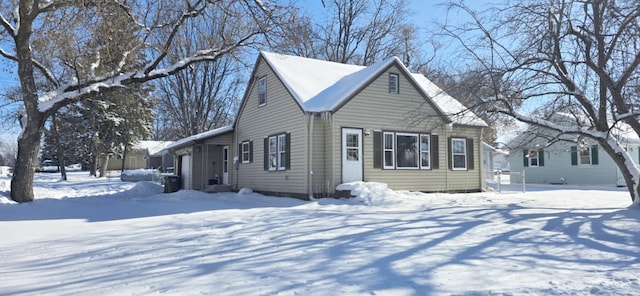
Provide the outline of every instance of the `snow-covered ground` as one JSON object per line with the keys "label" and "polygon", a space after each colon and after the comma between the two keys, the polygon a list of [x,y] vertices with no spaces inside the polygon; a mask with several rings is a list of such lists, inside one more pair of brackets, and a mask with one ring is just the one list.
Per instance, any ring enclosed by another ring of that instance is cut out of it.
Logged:
{"label": "snow-covered ground", "polygon": [[58,174],[38,174],[35,190],[38,200],[27,204],[14,204],[8,200],[9,179],[0,176],[0,295],[11,295],[308,295],[636,295],[640,289],[640,209],[631,205],[629,195],[621,188],[609,187],[529,186],[526,193],[517,192],[517,188],[503,188],[503,193],[429,194],[391,191],[381,184],[361,184],[354,187],[360,197],[348,200],[322,199],[312,202],[247,193],[206,194],[194,191],[163,193],[160,186],[150,182],[124,183],[115,178],[101,180],[87,177],[84,172],[73,172],[67,182],[58,180]]}

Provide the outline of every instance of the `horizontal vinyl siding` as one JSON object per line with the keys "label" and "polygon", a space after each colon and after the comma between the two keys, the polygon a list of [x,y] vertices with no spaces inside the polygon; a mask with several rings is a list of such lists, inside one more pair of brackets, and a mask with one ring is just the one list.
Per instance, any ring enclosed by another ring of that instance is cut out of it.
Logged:
{"label": "horizontal vinyl siding", "polygon": [[197,190],[204,190],[206,182],[205,159],[205,150],[204,145],[199,144],[195,145],[191,156],[191,176],[192,188],[190,189]]}
{"label": "horizontal vinyl siding", "polygon": [[329,173],[330,164],[327,162],[331,159],[327,156],[331,147],[324,138],[330,128],[330,122],[324,121],[319,116],[315,116],[314,121],[312,143],[313,147],[312,164],[312,168],[313,173],[312,180],[312,189],[315,197],[321,197],[326,196],[328,192],[333,192],[330,185],[327,181]]}
{"label": "horizontal vinyl siding", "polygon": [[[474,168],[471,170],[449,170],[449,165],[448,160],[441,164],[441,169],[448,169],[447,181],[450,191],[454,191],[477,190],[481,189],[481,178],[480,174],[481,170],[481,134],[480,129],[476,128],[459,126],[454,126],[453,130],[450,135],[443,139],[441,137],[440,141],[446,142],[446,145],[450,145],[448,137],[461,138],[472,138],[474,146],[473,151]],[[442,154],[447,155],[447,158],[451,157],[447,148],[443,151],[441,150]]]}
{"label": "horizontal vinyl siding", "polygon": [[[334,186],[342,182],[341,159],[342,148],[341,137],[341,129],[350,127],[363,129],[372,133],[363,137],[364,181],[387,183],[390,188],[399,190],[424,191],[434,192],[456,190],[480,190],[480,170],[479,141],[480,129],[454,126],[453,131],[454,135],[474,138],[474,154],[475,170],[454,172],[448,169],[447,154],[447,139],[452,133],[447,131],[448,127],[432,107],[419,93],[404,75],[400,75],[399,84],[399,94],[389,94],[388,89],[388,73],[401,73],[398,69],[392,68],[382,74],[365,89],[357,95],[334,114],[333,145],[332,153],[336,164],[332,169]],[[403,169],[389,170],[373,168],[373,134],[375,130],[398,132],[406,132],[439,135],[439,169],[423,170],[409,170]],[[416,121],[417,118],[425,119]]]}
{"label": "horizontal vinyl siding", "polygon": [[[575,144],[559,143],[555,143],[550,146],[544,148],[544,166],[534,167],[523,167],[523,150],[517,150],[511,151],[510,158],[511,177],[511,182],[516,183],[522,183],[522,178],[520,174],[524,169],[526,172],[525,183],[549,183],[560,182],[561,177],[569,184],[576,184],[580,185],[593,184],[611,185],[616,184],[617,178],[617,167],[613,161],[602,147],[598,147],[598,165],[571,165],[571,146],[575,146]],[[638,161],[638,148],[634,147],[630,154],[637,165]],[[590,146],[596,143],[589,143]],[[528,150],[533,150],[533,146]]]}
{"label": "horizontal vinyl siding", "polygon": [[[233,149],[238,156],[238,142],[253,140],[253,162],[249,164],[239,164],[238,178],[237,183],[240,188],[246,187],[258,191],[264,191],[274,193],[285,193],[307,194],[306,154],[307,148],[306,124],[305,116],[293,98],[289,94],[264,61],[260,59],[250,90],[239,115],[236,127],[236,142]],[[281,133],[291,133],[290,170],[270,172],[264,170],[264,137]],[[266,75],[267,79],[267,93],[266,105],[258,107],[257,79]]]}

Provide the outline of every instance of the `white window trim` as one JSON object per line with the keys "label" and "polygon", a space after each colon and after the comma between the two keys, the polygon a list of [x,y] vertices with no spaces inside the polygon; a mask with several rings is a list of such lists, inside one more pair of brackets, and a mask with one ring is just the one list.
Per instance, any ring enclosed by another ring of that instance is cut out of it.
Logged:
{"label": "white window trim", "polygon": [[[527,158],[528,158],[529,167],[539,167],[540,165],[539,151],[535,150],[530,150],[529,153]],[[533,159],[536,159],[536,164],[533,164],[531,160]],[[532,156],[536,155],[535,156],[535,157]]]}
{"label": "white window trim", "polygon": [[[282,171],[286,170],[286,165],[283,158],[285,158],[287,153],[286,148],[286,134],[278,134],[280,135],[268,136],[268,154],[269,158],[268,163],[268,171]],[[275,141],[275,151],[272,151],[271,141]],[[275,157],[275,165],[270,161],[273,154]],[[282,139],[282,142],[279,140]]]}
{"label": "white window trim", "polygon": [[[266,76],[263,76],[258,79],[258,101],[259,107],[262,106],[266,105],[267,101],[267,87]],[[264,86],[264,90],[262,90],[262,85]],[[260,98],[264,97],[264,99],[263,100]]]}
{"label": "white window trim", "polygon": [[284,163],[284,159],[282,159],[286,157],[287,150],[286,152],[286,134],[282,134],[277,136],[277,169],[280,170],[286,170],[286,166],[282,163]]}
{"label": "white window trim", "polygon": [[[395,169],[395,164],[396,154],[395,156],[396,140],[395,133],[391,132],[384,132],[383,135],[383,139],[382,143],[383,147],[383,156],[382,154],[383,168],[386,169]],[[391,149],[387,149],[386,146],[386,137],[387,135],[391,135],[392,145]],[[387,165],[386,162],[386,152],[387,152],[390,151],[392,157],[391,161],[391,165]]]}
{"label": "white window trim", "polygon": [[[578,151],[578,165],[581,166],[592,166],[592,159],[593,159],[591,146],[587,146],[589,147],[583,148],[584,149]],[[581,152],[584,151],[588,151],[589,157],[588,155],[589,163],[582,163],[582,157]]]}
{"label": "white window trim", "polygon": [[[420,134],[419,137],[419,160],[418,158],[420,169],[430,169],[431,167],[431,153],[430,149],[431,143],[431,135],[429,134]],[[424,151],[422,149],[422,139],[423,137],[427,137],[428,141],[426,151],[427,153],[427,157],[429,165],[428,166],[424,166],[422,165],[423,161],[422,155]]]}
{"label": "white window trim", "polygon": [[[268,137],[268,170],[271,171],[276,171],[277,169],[277,155],[278,157],[277,148],[278,144],[277,141],[277,136],[272,136]],[[275,151],[271,151],[274,146],[273,144],[272,146],[272,141],[274,142],[275,146]],[[275,158],[275,162],[272,162],[272,157]]]}
{"label": "white window trim", "polygon": [[[467,143],[465,138],[451,138],[451,144],[450,142],[451,148],[451,164],[452,170],[467,170]],[[456,142],[454,141],[459,141],[463,142],[464,153],[456,153],[453,148],[454,148],[453,142]],[[453,157],[457,155],[463,155],[464,157],[464,167],[456,167],[455,164],[455,157]]]}
{"label": "white window trim", "polygon": [[[389,93],[394,94],[399,94],[399,74],[395,73],[390,73],[389,76]],[[395,82],[394,80],[393,86],[395,89],[394,88],[392,92],[392,77],[395,77]]]}
{"label": "white window trim", "polygon": [[[242,149],[241,153],[242,157],[242,163],[245,164],[251,163],[250,162],[250,142],[248,141],[244,141],[242,142],[241,143]],[[245,160],[245,156],[246,154],[246,158]]]}
{"label": "white window trim", "polygon": [[397,148],[398,142],[397,137],[400,136],[406,136],[415,137],[416,139],[417,151],[415,167],[401,167],[398,165],[397,156],[396,159],[396,169],[403,170],[416,170],[420,168],[420,151],[419,134],[415,133],[404,133],[398,132],[400,133],[396,133],[395,140],[395,146],[396,154],[398,150]]}
{"label": "white window trim", "polygon": [[[404,132],[383,132],[382,143],[382,155],[383,169],[410,170],[431,170],[431,134],[414,133]],[[417,137],[418,152],[417,159],[417,167],[399,167],[397,161],[397,156],[396,154],[398,141],[397,140],[397,136],[408,136]],[[428,143],[427,150],[429,161],[429,166],[422,166],[422,148],[421,143],[422,137],[428,137]],[[392,137],[393,144],[391,149],[387,149],[385,145],[385,139],[387,135],[391,135]],[[392,165],[387,165],[385,157],[387,152],[392,152]]]}

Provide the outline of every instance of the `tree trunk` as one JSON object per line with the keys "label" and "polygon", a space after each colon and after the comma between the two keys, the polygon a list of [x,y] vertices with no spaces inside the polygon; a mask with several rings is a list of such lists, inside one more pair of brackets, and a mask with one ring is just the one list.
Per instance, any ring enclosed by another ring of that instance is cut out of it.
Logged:
{"label": "tree trunk", "polygon": [[61,178],[66,181],[67,180],[67,176],[65,163],[64,154],[62,150],[58,150],[58,159],[59,167],[61,175]]}
{"label": "tree trunk", "polygon": [[22,134],[18,139],[18,151],[13,176],[11,182],[11,199],[19,203],[26,202],[30,202],[34,200],[33,184],[40,144],[44,129],[44,125],[42,122],[42,115],[38,113],[28,116],[26,125],[23,128]]}
{"label": "tree trunk", "polygon": [[[124,172],[125,168],[127,152],[128,145],[129,144],[125,143],[122,156],[122,160],[121,173]],[[127,141],[128,143],[128,138]]]}
{"label": "tree trunk", "polygon": [[34,77],[33,56],[31,49],[30,39],[32,31],[32,15],[29,14],[29,5],[27,1],[20,1],[18,10],[20,23],[18,34],[14,37],[17,56],[18,68],[18,75],[20,82],[21,93],[24,104],[23,114],[20,120],[22,132],[18,139],[18,151],[13,176],[11,182],[11,200],[18,202],[30,202],[34,200],[33,183],[41,139],[44,131],[44,121],[47,116],[39,111],[38,106],[38,93]]}
{"label": "tree trunk", "polygon": [[108,165],[109,158],[107,154],[102,154],[99,158],[100,167],[99,172],[99,177],[105,177]]}
{"label": "tree trunk", "polygon": [[61,178],[66,181],[67,179],[66,169],[64,155],[64,150],[61,143],[59,130],[58,123],[55,113],[52,116],[52,127],[54,132],[56,145],[57,158],[60,171],[61,175]]}
{"label": "tree trunk", "polygon": [[90,176],[97,176],[97,157],[93,155],[92,154],[89,158],[89,172]]}
{"label": "tree trunk", "polygon": [[620,171],[625,180],[626,185],[631,197],[632,202],[637,205],[640,205],[640,169],[635,164],[633,160],[630,156],[627,151],[624,151],[623,147],[617,143],[613,144],[609,143],[609,141],[603,139],[603,140],[598,141],[600,145],[613,160]]}

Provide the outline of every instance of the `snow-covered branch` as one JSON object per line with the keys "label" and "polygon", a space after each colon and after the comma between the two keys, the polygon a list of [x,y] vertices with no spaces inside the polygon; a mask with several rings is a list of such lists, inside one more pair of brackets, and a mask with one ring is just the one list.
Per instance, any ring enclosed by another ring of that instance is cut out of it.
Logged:
{"label": "snow-covered branch", "polygon": [[14,38],[17,36],[17,30],[13,26],[4,16],[5,15],[0,14],[0,24],[11,37]]}

